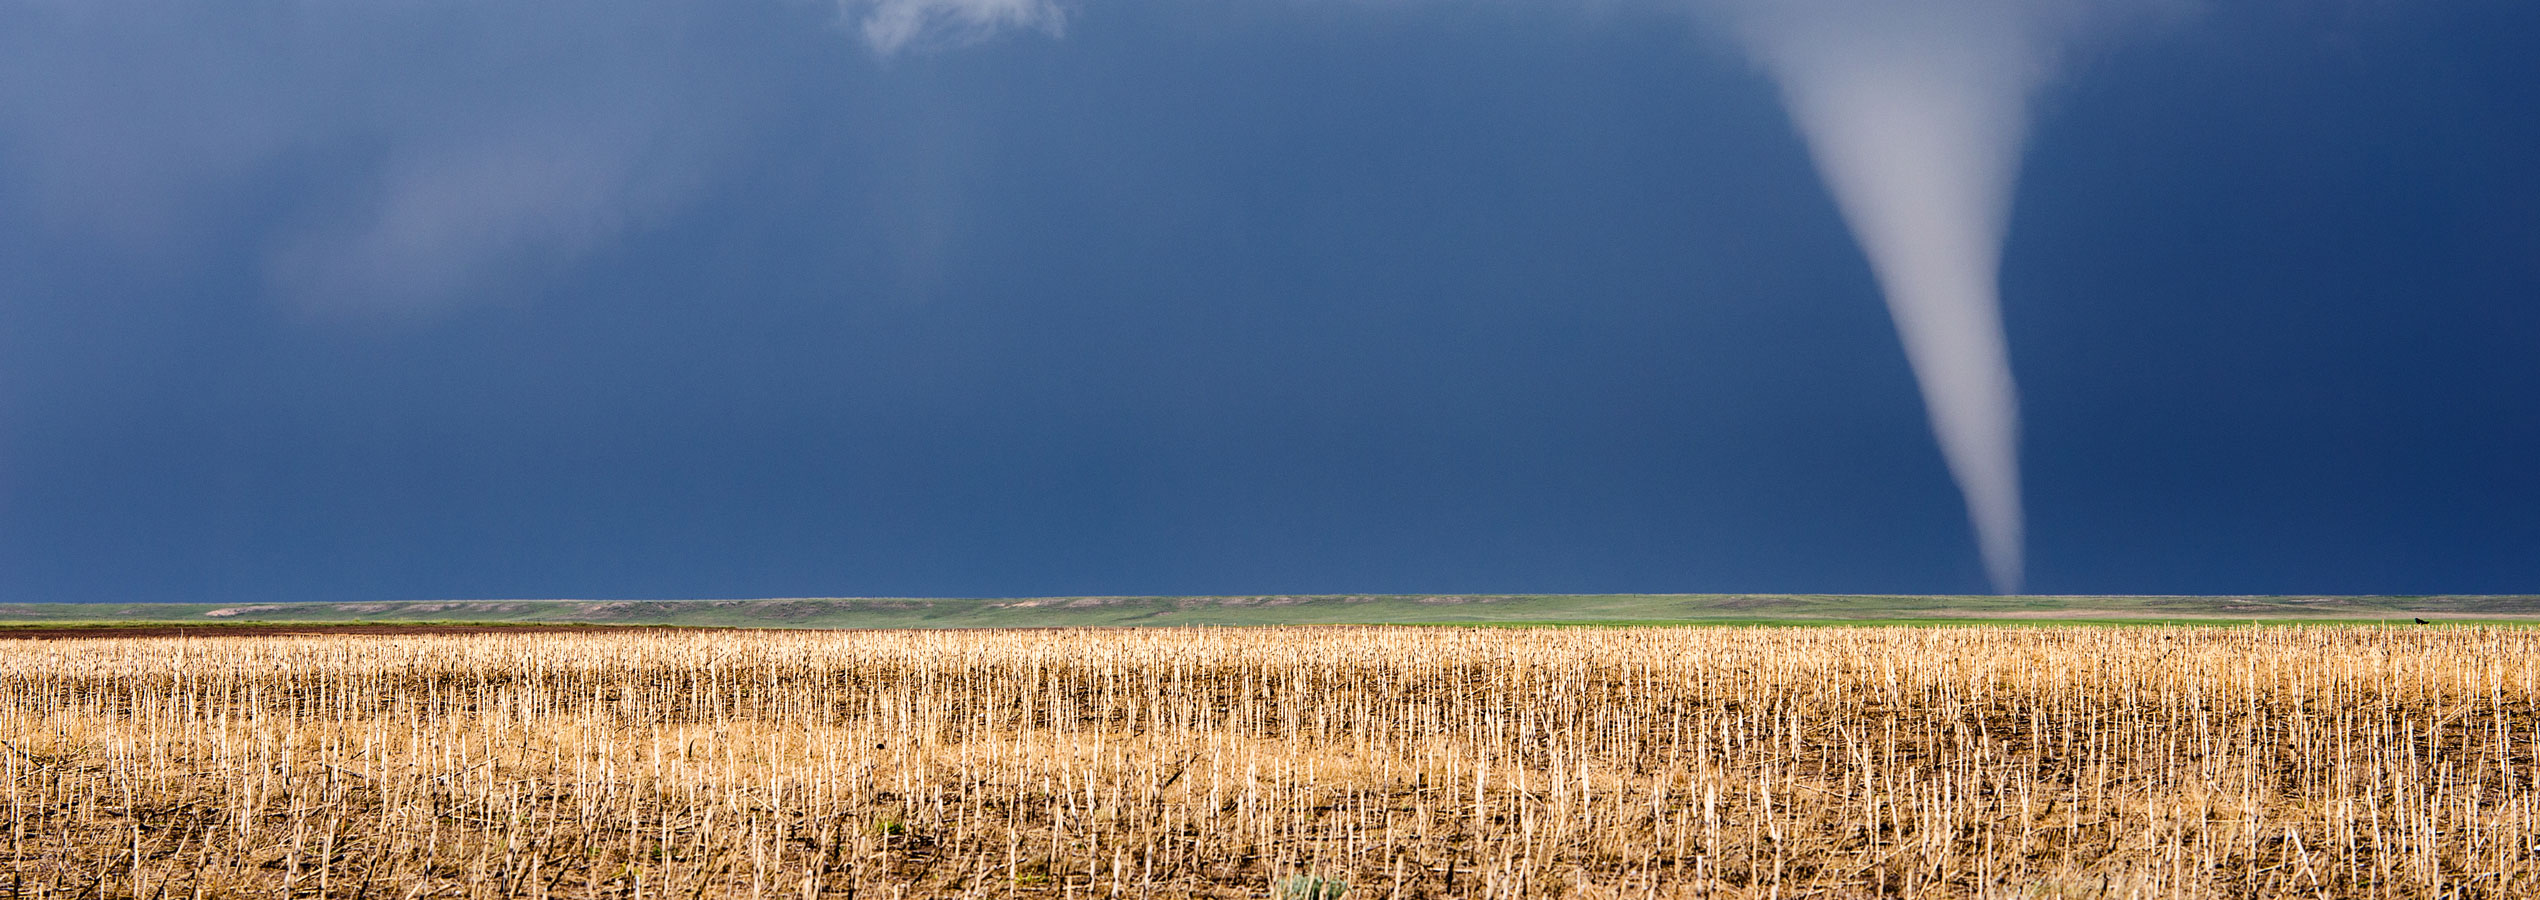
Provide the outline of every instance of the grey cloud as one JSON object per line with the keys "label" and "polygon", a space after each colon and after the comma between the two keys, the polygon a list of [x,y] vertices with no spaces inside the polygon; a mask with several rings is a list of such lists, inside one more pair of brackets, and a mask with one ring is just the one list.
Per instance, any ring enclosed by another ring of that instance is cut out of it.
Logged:
{"label": "grey cloud", "polygon": [[480,294],[510,290],[521,275],[564,263],[677,207],[704,184],[735,123],[735,92],[694,60],[681,31],[706,9],[682,0],[513,4],[493,2],[72,3],[40,0],[0,7],[0,51],[8,76],[0,86],[0,155],[44,222],[96,234],[143,256],[240,225],[210,218],[211,197],[279,179],[307,186],[262,234],[270,295],[316,316],[412,315]]}

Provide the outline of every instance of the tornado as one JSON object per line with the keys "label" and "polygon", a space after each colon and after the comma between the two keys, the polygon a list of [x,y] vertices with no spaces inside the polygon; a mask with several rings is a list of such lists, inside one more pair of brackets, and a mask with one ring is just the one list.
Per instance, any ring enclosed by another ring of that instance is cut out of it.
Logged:
{"label": "tornado", "polygon": [[2074,8],[2047,0],[1727,0],[1721,8],[1752,57],[1778,86],[1784,104],[1885,297],[1943,457],[1965,501],[1983,561],[1996,592],[2017,593],[2024,574],[2024,515],[2021,494],[2018,403],[2000,311],[1998,278],[2002,246],[2033,96],[2048,76],[2058,44],[2072,25]]}
{"label": "tornado", "polygon": [[[2192,0],[1689,0],[1694,10],[1721,23],[1778,85],[1784,104],[1881,289],[1918,385],[1943,459],[1962,494],[1991,583],[1999,593],[2017,593],[2024,577],[2024,515],[2021,491],[2018,403],[2000,311],[1998,277],[2001,251],[2033,97],[2050,77],[2063,44],[2088,28],[2155,7],[2193,6]],[[972,39],[1017,24],[1058,34],[1067,18],[1061,0],[837,0],[842,10],[861,18],[868,43],[885,56],[927,36]]]}

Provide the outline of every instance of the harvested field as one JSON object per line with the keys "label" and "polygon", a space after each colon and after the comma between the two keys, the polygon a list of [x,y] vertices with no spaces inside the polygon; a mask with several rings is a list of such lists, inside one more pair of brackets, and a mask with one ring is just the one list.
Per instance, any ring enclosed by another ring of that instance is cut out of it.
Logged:
{"label": "harvested field", "polygon": [[1260,897],[1291,875],[1330,879],[1358,897],[2508,897],[2540,895],[2540,635],[2511,628],[1924,628],[1860,629],[1326,629],[354,635],[23,642],[0,656],[0,770],[10,815],[0,897]]}

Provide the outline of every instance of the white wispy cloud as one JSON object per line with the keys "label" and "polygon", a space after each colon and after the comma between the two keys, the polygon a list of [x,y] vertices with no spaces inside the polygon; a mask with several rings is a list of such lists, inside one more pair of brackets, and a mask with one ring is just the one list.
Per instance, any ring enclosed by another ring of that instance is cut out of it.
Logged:
{"label": "white wispy cloud", "polygon": [[1006,29],[1032,30],[1055,36],[1063,34],[1067,16],[1065,10],[1053,0],[841,0],[842,11],[855,23],[867,45],[886,56],[914,46],[967,43],[980,40]]}

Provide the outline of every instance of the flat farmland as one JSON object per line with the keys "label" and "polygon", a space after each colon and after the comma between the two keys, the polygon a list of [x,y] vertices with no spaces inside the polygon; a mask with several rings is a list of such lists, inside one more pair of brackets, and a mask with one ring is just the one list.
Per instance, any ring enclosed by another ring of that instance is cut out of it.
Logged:
{"label": "flat farmland", "polygon": [[1529,628],[1200,628],[924,631],[700,631],[182,636],[0,641],[0,771],[8,818],[0,897],[766,897],[2511,897],[2540,895],[2540,635],[2515,627],[2263,626],[2259,627]]}

